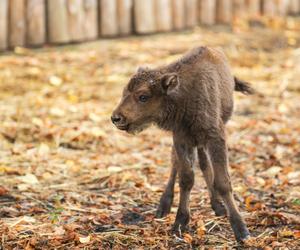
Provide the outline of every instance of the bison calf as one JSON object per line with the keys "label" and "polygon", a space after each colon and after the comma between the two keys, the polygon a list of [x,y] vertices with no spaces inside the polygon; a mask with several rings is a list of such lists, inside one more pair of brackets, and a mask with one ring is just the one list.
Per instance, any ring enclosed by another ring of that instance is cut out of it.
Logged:
{"label": "bison calf", "polygon": [[[233,113],[233,90],[249,94],[255,92],[248,84],[233,77],[225,56],[220,50],[204,47],[198,47],[185,54],[182,58],[169,65],[153,69],[141,68],[134,74],[125,88],[120,103],[113,113],[111,120],[120,129],[132,133],[140,132],[150,124],[156,124],[161,128],[173,132],[172,169],[167,186],[161,198],[156,217],[163,217],[170,212],[174,194],[174,186],[177,174],[179,178],[180,194],[180,201],[173,229],[176,233],[186,230],[190,218],[189,205],[189,196],[194,183],[194,175],[193,166],[198,162],[205,178],[210,196],[212,208],[217,215],[226,215],[226,210],[237,241],[243,240],[249,237],[249,232],[238,210],[233,197],[230,179],[228,172],[228,157],[225,130],[225,125]],[[199,161],[195,161],[198,156]]]}

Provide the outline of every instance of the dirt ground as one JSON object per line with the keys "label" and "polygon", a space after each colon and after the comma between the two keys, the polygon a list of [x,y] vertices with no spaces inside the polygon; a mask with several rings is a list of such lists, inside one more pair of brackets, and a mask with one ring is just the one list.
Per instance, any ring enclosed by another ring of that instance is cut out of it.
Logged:
{"label": "dirt ground", "polygon": [[[286,22],[275,20],[235,24],[232,30],[226,27],[200,28],[185,32],[99,41],[85,44],[34,50],[19,48],[0,57],[0,239],[2,249],[225,249],[252,247],[254,249],[300,249],[300,31],[300,19],[291,18]],[[236,106],[234,115],[228,126],[231,174],[236,199],[253,237],[246,245],[239,245],[235,242],[227,218],[214,216],[210,208],[207,190],[200,172],[196,170],[196,183],[192,191],[190,231],[180,238],[170,234],[170,229],[175,216],[178,199],[178,185],[172,213],[164,219],[155,219],[155,210],[168,176],[170,161],[171,135],[153,127],[136,136],[129,135],[113,127],[110,121],[110,114],[119,99],[123,87],[132,73],[141,65],[160,65],[174,60],[187,50],[198,45],[221,46],[230,59],[233,73],[242,79],[252,82],[260,94],[253,96],[235,94]]]}

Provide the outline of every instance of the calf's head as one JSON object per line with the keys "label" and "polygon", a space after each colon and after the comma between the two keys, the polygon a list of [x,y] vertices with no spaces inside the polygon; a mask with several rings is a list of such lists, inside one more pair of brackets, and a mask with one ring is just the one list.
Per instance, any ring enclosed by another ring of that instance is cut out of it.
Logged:
{"label": "calf's head", "polygon": [[137,133],[148,127],[152,123],[157,123],[163,114],[166,104],[165,100],[172,97],[177,92],[179,85],[178,77],[176,73],[164,73],[154,70],[139,68],[137,73],[133,75],[126,86],[125,86],[121,100],[119,104],[112,114],[111,119],[118,129],[127,131],[129,133]]}

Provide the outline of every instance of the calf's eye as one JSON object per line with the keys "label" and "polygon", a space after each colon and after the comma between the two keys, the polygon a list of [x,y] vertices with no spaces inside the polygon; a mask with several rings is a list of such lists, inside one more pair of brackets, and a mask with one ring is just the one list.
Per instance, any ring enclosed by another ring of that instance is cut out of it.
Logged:
{"label": "calf's eye", "polygon": [[140,95],[139,97],[139,101],[142,102],[146,102],[149,98],[149,96],[144,95]]}

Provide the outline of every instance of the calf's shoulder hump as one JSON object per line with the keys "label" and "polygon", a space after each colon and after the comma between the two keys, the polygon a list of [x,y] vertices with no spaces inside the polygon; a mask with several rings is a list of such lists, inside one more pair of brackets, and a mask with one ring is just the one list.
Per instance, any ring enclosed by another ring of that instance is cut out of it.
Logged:
{"label": "calf's shoulder hump", "polygon": [[198,46],[200,47],[196,47],[189,51],[181,57],[179,59],[163,68],[167,71],[175,72],[179,72],[182,70],[189,70],[187,69],[203,63],[206,62],[206,63],[219,64],[227,64],[227,60],[225,55],[220,48],[215,48],[204,46]]}

